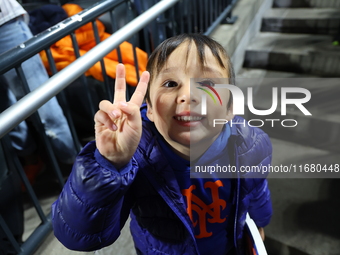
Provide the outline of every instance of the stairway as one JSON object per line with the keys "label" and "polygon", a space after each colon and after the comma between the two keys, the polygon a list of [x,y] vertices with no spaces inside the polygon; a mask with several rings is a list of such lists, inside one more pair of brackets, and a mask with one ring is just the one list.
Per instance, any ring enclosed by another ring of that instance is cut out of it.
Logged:
{"label": "stairway", "polygon": [[[270,108],[272,104],[272,88],[277,87],[279,92],[283,87],[298,87],[310,90],[311,98],[304,106],[313,116],[306,115],[294,105],[287,105],[287,115],[283,116],[279,97],[277,109],[269,116],[259,116],[247,111],[246,119],[262,119],[266,124],[260,127],[270,135],[273,146],[273,165],[280,166],[314,164],[327,165],[340,164],[340,46],[332,46],[333,35],[340,32],[340,0],[274,0],[272,9],[268,10],[262,18],[261,32],[251,41],[246,51],[242,70],[238,73],[237,84],[245,92],[247,87],[252,86],[254,95],[253,100],[254,109],[265,110]],[[340,255],[340,173],[332,173],[325,178],[325,175],[303,174],[298,173],[277,175],[273,174],[268,178],[272,196],[274,214],[270,225],[266,227],[266,245],[269,255]],[[294,119],[299,123],[293,128],[283,127],[279,122],[284,119]],[[279,119],[272,128],[264,119]],[[287,98],[304,98],[303,94],[288,94]],[[257,121],[256,126],[261,122]]]}

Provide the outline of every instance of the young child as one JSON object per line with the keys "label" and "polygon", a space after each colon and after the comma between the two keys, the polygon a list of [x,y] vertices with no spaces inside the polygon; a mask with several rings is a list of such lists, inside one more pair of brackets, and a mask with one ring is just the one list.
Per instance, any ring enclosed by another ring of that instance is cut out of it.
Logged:
{"label": "young child", "polygon": [[[206,101],[207,114],[201,114],[202,88],[212,88],[220,78],[226,78],[230,83],[234,82],[233,69],[227,54],[221,45],[206,36],[197,34],[184,34],[165,40],[150,56],[147,69],[141,76],[140,81],[130,101],[125,101],[125,72],[123,64],[118,65],[115,89],[114,102],[104,101],[100,102],[100,109],[95,116],[96,141],[90,142],[79,155],[67,182],[59,198],[52,206],[54,232],[57,238],[69,249],[85,251],[96,250],[111,244],[117,239],[129,215],[131,219],[130,227],[137,254],[197,254],[206,255],[245,254],[243,243],[243,230],[247,211],[263,235],[263,226],[268,224],[272,213],[270,197],[266,179],[255,179],[239,174],[234,178],[190,178],[190,163],[230,164],[238,168],[243,165],[265,165],[271,162],[271,144],[267,135],[259,129],[241,125],[213,125],[213,119],[225,119],[239,122],[244,119],[232,116],[232,98],[229,90],[216,88],[221,101],[215,104],[209,96]],[[197,88],[190,89],[190,78],[195,78],[194,83]],[[146,93],[146,105],[141,106]]]}

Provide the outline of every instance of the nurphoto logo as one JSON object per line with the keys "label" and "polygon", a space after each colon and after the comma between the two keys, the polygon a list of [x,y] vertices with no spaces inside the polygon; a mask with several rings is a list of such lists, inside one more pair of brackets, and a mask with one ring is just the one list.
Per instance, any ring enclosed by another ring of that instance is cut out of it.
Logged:
{"label": "nurphoto logo", "polygon": [[[204,82],[197,82],[203,87],[196,87],[207,93],[202,93],[201,104],[201,115],[207,115],[207,94],[211,97],[215,104],[217,103],[215,96],[219,101],[222,106],[222,101],[216,89],[222,88],[229,89],[233,98],[233,115],[244,115],[245,111],[245,97],[241,89],[235,85],[225,84],[215,84],[213,87],[208,84],[204,84]],[[304,88],[294,87],[281,87],[281,116],[287,115],[287,105],[295,105],[304,115],[308,116],[312,115],[303,104],[307,103],[311,99],[311,95],[310,91]],[[272,87],[272,106],[268,109],[255,109],[253,101],[253,87],[247,87],[247,106],[249,111],[253,114],[259,116],[266,116],[276,112],[278,105],[278,87]],[[295,127],[299,123],[294,119],[265,119],[265,121],[270,121],[273,128],[276,121],[280,121],[283,127]],[[252,119],[247,121],[249,126],[260,127],[264,126],[264,120],[260,119]],[[214,126],[228,123],[228,120],[224,119],[214,119]],[[288,98],[287,94],[303,94],[304,98]],[[245,125],[245,122],[239,123],[233,123],[230,121],[230,125],[241,124]],[[260,125],[254,125],[254,122],[258,122]],[[289,125],[288,123],[294,123]],[[213,92],[215,94],[214,98]]]}

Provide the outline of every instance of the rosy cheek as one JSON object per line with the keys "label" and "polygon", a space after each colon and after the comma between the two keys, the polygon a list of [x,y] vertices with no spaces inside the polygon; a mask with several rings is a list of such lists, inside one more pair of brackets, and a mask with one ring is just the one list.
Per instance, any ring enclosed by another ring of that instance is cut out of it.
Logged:
{"label": "rosy cheek", "polygon": [[163,93],[159,93],[157,98],[156,101],[156,105],[157,105],[160,112],[162,112],[166,111],[171,108],[174,104],[175,101],[173,96],[168,94]]}
{"label": "rosy cheek", "polygon": [[153,101],[154,120],[154,121],[156,125],[163,125],[165,118],[164,120],[164,116],[168,115],[166,113],[166,105],[161,95],[155,95],[158,96],[154,98],[157,99]]}

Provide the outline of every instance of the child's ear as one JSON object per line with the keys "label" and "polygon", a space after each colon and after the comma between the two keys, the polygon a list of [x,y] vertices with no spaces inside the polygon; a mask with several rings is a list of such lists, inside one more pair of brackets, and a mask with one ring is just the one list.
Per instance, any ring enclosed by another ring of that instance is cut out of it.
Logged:
{"label": "child's ear", "polygon": [[231,121],[234,117],[235,115],[233,113],[233,105],[232,103],[228,109],[227,108],[226,120]]}
{"label": "child's ear", "polygon": [[147,103],[147,113],[146,114],[149,120],[153,122],[154,121],[153,118],[153,112],[152,108],[148,102]]}

